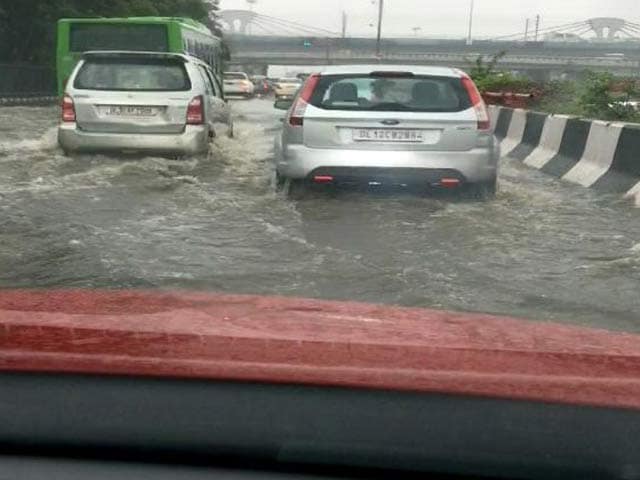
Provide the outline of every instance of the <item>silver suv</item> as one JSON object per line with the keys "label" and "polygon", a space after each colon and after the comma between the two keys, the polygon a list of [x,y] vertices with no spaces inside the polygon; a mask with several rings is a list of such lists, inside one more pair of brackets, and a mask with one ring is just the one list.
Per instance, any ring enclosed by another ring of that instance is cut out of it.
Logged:
{"label": "silver suv", "polygon": [[276,108],[288,109],[282,134],[276,138],[275,152],[277,180],[280,185],[302,188],[311,184],[418,185],[427,188],[469,190],[485,197],[495,194],[498,169],[499,145],[492,132],[486,107],[473,81],[462,71],[450,68],[375,65],[329,67],[321,73],[310,76],[293,102],[276,101]]}
{"label": "silver suv", "polygon": [[230,109],[224,98],[220,83],[207,64],[193,57],[181,54],[130,52],[86,52],[70,77],[63,97],[61,122],[58,132],[59,144],[65,152],[98,151],[129,151],[176,155],[185,155],[206,152],[219,124],[226,124],[227,135],[233,136],[233,123]]}

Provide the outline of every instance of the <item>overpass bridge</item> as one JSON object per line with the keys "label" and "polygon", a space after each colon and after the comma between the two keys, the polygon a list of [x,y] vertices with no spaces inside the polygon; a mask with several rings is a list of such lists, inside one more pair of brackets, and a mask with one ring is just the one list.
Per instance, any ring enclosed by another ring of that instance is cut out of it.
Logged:
{"label": "overpass bridge", "polygon": [[[270,65],[324,65],[357,63],[361,64],[378,63],[430,65],[451,66],[461,68],[469,68],[471,63],[479,56],[487,57],[501,51],[500,46],[494,47],[490,53],[485,48],[467,52],[463,51],[459,52],[442,50],[436,45],[423,49],[383,48],[380,56],[376,55],[375,49],[345,48],[338,43],[329,39],[317,40],[314,48],[305,49],[270,46],[263,41],[260,47],[231,42],[231,63],[266,67]],[[586,70],[601,71],[611,71],[621,75],[640,76],[640,56],[610,56],[597,52],[589,54],[579,54],[570,51],[545,53],[520,49],[512,50],[505,49],[508,53],[498,62],[501,68],[525,72],[535,77],[547,76],[551,71],[562,73],[578,73]]]}
{"label": "overpass bridge", "polygon": [[[376,53],[376,40],[371,38],[349,38],[330,31],[302,25],[247,11],[225,11],[222,18],[226,20],[228,42],[230,46],[232,63],[266,70],[267,65],[314,65],[381,62],[402,64],[443,65],[468,68],[470,63],[479,57],[490,57],[500,52],[508,52],[498,63],[502,68],[524,72],[534,77],[548,77],[552,72],[574,74],[587,70],[609,71],[622,75],[640,76],[640,26],[620,19],[594,19],[541,30],[538,36],[521,38],[521,34],[507,35],[491,40],[477,40],[470,44],[464,40],[454,40],[419,38],[387,38],[382,41],[380,57]],[[591,37],[584,36],[587,31],[592,33]]]}

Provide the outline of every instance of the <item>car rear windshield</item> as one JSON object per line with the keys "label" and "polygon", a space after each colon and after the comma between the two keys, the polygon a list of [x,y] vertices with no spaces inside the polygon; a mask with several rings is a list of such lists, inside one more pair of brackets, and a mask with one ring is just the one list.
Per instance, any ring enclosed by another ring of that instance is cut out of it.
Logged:
{"label": "car rear windshield", "polygon": [[248,77],[244,74],[240,73],[225,73],[224,75],[224,79],[229,80],[246,80],[247,78]]}
{"label": "car rear windshield", "polygon": [[103,58],[87,60],[81,68],[74,83],[75,89],[126,91],[186,91],[191,89],[190,81],[184,65],[181,61],[169,59],[136,59]]}
{"label": "car rear windshield", "polygon": [[312,96],[310,103],[316,107],[328,110],[377,111],[441,112],[457,112],[469,109],[472,105],[468,94],[460,78],[440,76],[412,76],[342,75],[322,76]]}
{"label": "car rear windshield", "polygon": [[122,24],[102,24],[81,23],[70,25],[70,51],[75,52],[82,52],[94,50],[155,51],[163,52],[168,51],[168,37],[166,25]]}

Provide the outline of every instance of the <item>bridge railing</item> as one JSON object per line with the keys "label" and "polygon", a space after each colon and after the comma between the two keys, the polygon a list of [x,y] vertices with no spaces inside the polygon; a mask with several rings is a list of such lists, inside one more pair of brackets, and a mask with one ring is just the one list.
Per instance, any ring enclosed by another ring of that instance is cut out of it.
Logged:
{"label": "bridge railing", "polygon": [[39,97],[56,96],[56,81],[55,70],[53,67],[22,64],[10,64],[0,63],[0,98]]}
{"label": "bridge railing", "polygon": [[[500,63],[507,65],[538,66],[568,66],[587,68],[621,68],[636,69],[640,68],[640,63],[636,60],[600,57],[549,56],[542,55],[507,55],[501,59]],[[315,59],[349,60],[370,59],[375,62],[376,57],[375,53],[361,50],[349,50],[342,49],[331,51],[300,52],[282,51],[249,51],[235,50],[232,55],[232,60],[245,59],[288,59],[292,58],[304,60],[304,58]],[[430,61],[440,63],[468,63],[470,55],[466,54],[442,53],[404,53],[386,52],[381,55],[381,60],[406,60],[408,64],[412,61]]]}

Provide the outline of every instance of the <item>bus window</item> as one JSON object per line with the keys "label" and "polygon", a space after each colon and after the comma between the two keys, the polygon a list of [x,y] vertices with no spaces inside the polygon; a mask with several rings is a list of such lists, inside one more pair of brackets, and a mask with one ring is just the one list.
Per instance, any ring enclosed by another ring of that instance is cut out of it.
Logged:
{"label": "bus window", "polygon": [[116,50],[165,51],[169,50],[167,29],[166,25],[132,24],[107,24],[75,23],[70,26],[70,52],[83,52],[93,50]]}

